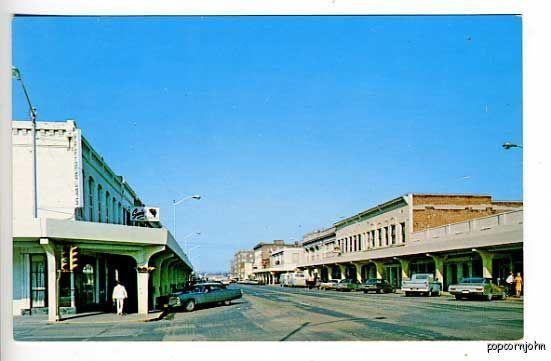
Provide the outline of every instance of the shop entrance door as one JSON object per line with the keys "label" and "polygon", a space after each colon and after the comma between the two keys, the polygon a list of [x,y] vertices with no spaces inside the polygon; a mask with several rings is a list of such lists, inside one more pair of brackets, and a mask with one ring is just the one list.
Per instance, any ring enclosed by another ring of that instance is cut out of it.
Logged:
{"label": "shop entrance door", "polygon": [[46,267],[45,256],[41,254],[30,254],[30,268],[31,266],[30,278],[31,286],[30,284],[31,292],[31,308],[41,308],[47,306],[46,302],[47,298],[46,289]]}
{"label": "shop entrance door", "polygon": [[75,281],[75,292],[77,312],[93,311],[98,310],[98,300],[96,298],[96,274],[97,270],[95,257],[84,255],[80,255],[79,263],[80,265],[79,269],[74,273]]}

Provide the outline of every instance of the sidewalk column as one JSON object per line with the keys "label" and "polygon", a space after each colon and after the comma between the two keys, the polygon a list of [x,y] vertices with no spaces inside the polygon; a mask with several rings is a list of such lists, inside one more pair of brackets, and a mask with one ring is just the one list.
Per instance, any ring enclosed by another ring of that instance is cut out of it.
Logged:
{"label": "sidewalk column", "polygon": [[148,313],[148,287],[149,273],[146,271],[137,271],[137,281],[138,303],[138,314],[143,315]]}
{"label": "sidewalk column", "polygon": [[357,282],[363,283],[362,270],[362,264],[360,263],[353,263],[354,267],[355,265],[356,273],[356,279],[359,281]]}
{"label": "sidewalk column", "polygon": [[370,260],[369,262],[373,263],[375,265],[376,273],[376,278],[379,279],[383,279],[384,270],[383,265],[383,263],[381,262]]}
{"label": "sidewalk column", "polygon": [[169,292],[168,279],[169,275],[170,265],[175,259],[175,257],[168,257],[162,261],[161,265],[161,269],[160,276],[161,278],[159,282],[159,289],[161,294],[166,294]]}
{"label": "sidewalk column", "polygon": [[155,300],[161,295],[162,289],[161,291],[162,267],[164,261],[174,256],[169,254],[165,254],[155,258],[153,262],[153,266],[155,269],[151,275],[152,279],[153,291],[153,305],[155,308]]}
{"label": "sidewalk column", "polygon": [[149,310],[149,274],[150,270],[149,265],[149,261],[152,255],[166,249],[163,245],[162,247],[154,247],[143,249],[142,251],[134,253],[133,256],[136,262],[137,286],[137,291],[138,315],[147,315]]}
{"label": "sidewalk column", "polygon": [[410,276],[409,277],[410,273],[409,267],[410,265],[410,260],[409,260],[402,258],[394,258],[398,260],[401,266],[401,274],[402,280],[409,280]]}
{"label": "sidewalk column", "polygon": [[338,266],[340,270],[340,279],[345,279],[346,277],[346,266],[341,264],[338,264]]}
{"label": "sidewalk column", "polygon": [[429,254],[426,255],[429,256],[433,258],[435,266],[435,279],[442,283],[442,286],[444,286],[444,281],[445,281],[443,277],[444,269],[444,264],[446,257]]}
{"label": "sidewalk column", "polygon": [[[70,278],[70,307],[74,310],[76,310],[75,285],[75,276],[73,271],[72,270],[69,274]],[[99,289],[98,285],[100,284],[98,282],[95,287],[97,291]],[[98,271],[99,267],[95,269]],[[98,272],[95,274],[97,275],[100,273]]]}
{"label": "sidewalk column", "polygon": [[478,253],[480,256],[482,260],[482,268],[483,277],[486,278],[492,279],[493,277],[493,254],[487,251],[478,249],[473,249],[473,251]]}
{"label": "sidewalk column", "polygon": [[316,274],[318,279],[321,280],[322,274],[322,268],[323,267],[320,266],[316,267]]}
{"label": "sidewalk column", "polygon": [[457,266],[457,280],[460,281],[462,280],[464,276],[463,275],[464,271],[463,266],[465,264],[461,263],[458,263]]}
{"label": "sidewalk column", "polygon": [[58,321],[58,301],[57,278],[57,264],[55,252],[55,246],[52,241],[47,238],[40,238],[40,244],[46,252],[48,275],[47,273],[48,293],[48,322],[54,322]]}

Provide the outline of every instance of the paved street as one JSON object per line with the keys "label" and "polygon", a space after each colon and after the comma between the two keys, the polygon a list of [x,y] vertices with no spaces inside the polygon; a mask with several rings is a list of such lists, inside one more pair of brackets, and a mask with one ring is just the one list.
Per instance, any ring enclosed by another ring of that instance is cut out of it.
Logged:
{"label": "paved street", "polygon": [[80,323],[49,325],[44,318],[32,317],[16,317],[14,321],[14,335],[17,340],[88,340],[92,341],[225,340],[315,341],[348,340],[497,340],[518,339],[522,337],[523,317],[523,303],[519,301],[457,301],[450,296],[432,297],[407,297],[397,294],[370,294],[283,288],[272,286],[240,286],[245,296],[231,305],[199,309],[191,313],[183,312],[170,313],[162,320],[153,322],[103,323]]}

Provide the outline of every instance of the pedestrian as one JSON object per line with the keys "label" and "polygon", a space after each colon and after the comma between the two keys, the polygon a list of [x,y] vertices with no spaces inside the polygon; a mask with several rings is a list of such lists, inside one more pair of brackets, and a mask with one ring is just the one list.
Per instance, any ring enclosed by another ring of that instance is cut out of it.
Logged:
{"label": "pedestrian", "polygon": [[508,294],[510,296],[512,296],[514,291],[514,285],[513,287],[514,280],[514,276],[513,272],[509,272],[509,274],[507,278],[506,277],[506,282]]}
{"label": "pedestrian", "polygon": [[118,281],[116,281],[116,285],[113,290],[112,300],[116,302],[117,312],[118,315],[123,315],[124,301],[128,296],[125,287]]}
{"label": "pedestrian", "polygon": [[515,278],[514,281],[515,285],[516,297],[520,297],[522,289],[523,284],[523,280],[521,276],[521,275],[520,271]]}

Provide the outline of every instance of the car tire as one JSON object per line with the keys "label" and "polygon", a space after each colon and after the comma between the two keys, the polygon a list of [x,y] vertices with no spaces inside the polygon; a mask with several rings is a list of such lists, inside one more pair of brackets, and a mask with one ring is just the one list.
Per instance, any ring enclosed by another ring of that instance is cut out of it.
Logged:
{"label": "car tire", "polygon": [[187,301],[184,307],[187,312],[190,312],[194,310],[196,305],[195,301],[194,300],[190,300],[188,301]]}
{"label": "car tire", "polygon": [[456,300],[460,300],[461,299],[461,295],[460,294],[456,294],[455,297]]}
{"label": "car tire", "polygon": [[408,291],[405,291],[405,297],[410,297],[411,295],[412,294]]}
{"label": "car tire", "polygon": [[378,288],[376,291],[377,294],[380,294],[381,292]]}
{"label": "car tire", "polygon": [[226,300],[222,302],[224,303],[223,304],[226,306],[232,305],[231,304],[231,300]]}

